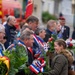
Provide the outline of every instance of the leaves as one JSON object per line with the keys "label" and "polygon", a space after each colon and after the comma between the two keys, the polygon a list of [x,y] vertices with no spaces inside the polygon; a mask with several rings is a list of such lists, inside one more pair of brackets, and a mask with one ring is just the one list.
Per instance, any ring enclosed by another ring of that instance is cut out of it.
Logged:
{"label": "leaves", "polygon": [[57,38],[57,35],[56,34],[52,34],[51,37],[51,39],[50,37],[48,41],[49,47],[49,52],[54,52],[54,43]]}
{"label": "leaves", "polygon": [[26,72],[28,70],[26,64],[28,61],[28,57],[24,47],[22,46],[18,46],[18,45],[14,48],[12,49],[14,50],[9,50],[11,51],[7,50],[5,51],[4,54],[6,56],[10,59],[10,66],[9,75],[15,75],[18,71],[20,69],[24,69]]}
{"label": "leaves", "polygon": [[5,63],[2,62],[4,61],[0,61],[0,75],[5,75],[7,73],[8,69]]}

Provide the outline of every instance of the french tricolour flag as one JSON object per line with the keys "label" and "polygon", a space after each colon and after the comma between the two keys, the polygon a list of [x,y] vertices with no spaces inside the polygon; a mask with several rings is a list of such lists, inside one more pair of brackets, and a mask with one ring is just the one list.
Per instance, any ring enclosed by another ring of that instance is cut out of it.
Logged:
{"label": "french tricolour flag", "polygon": [[31,71],[35,73],[36,74],[38,74],[40,72],[40,68],[39,68],[33,64],[32,63],[29,67]]}

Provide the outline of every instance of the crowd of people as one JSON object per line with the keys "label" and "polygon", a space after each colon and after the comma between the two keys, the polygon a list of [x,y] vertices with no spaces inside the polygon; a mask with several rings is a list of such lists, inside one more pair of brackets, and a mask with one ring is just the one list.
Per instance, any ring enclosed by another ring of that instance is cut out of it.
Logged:
{"label": "crowd of people", "polygon": [[[31,64],[35,65],[34,64],[35,59],[42,58],[44,57],[44,53],[45,55],[48,51],[49,45],[48,47],[48,42],[49,38],[53,37],[50,35],[55,34],[57,35],[57,39],[54,43],[54,57],[52,59],[50,58],[49,57],[51,70],[47,72],[46,72],[42,75],[68,75],[68,70],[71,69],[72,69],[71,66],[72,65],[74,60],[73,59],[72,53],[67,50],[66,42],[65,42],[70,36],[70,29],[69,27],[65,25],[66,21],[64,17],[60,17],[57,21],[55,20],[49,20],[47,23],[47,28],[42,28],[41,25],[39,27],[39,20],[38,18],[34,16],[30,16],[23,25],[20,25],[19,29],[16,29],[15,25],[16,23],[16,18],[13,16],[7,15],[7,18],[5,23],[1,24],[0,25],[0,56],[4,56],[3,51],[6,50],[13,50],[11,49],[16,48],[16,44],[18,45],[20,44],[25,48],[26,54],[28,57],[28,61],[26,61],[30,67],[31,73],[30,75],[32,75],[39,74],[37,73],[31,69]],[[42,68],[46,65],[46,62],[42,62],[41,64],[40,59],[39,61],[42,66],[42,63],[44,64]],[[44,71],[39,71],[42,72]],[[12,45],[13,44],[15,45]]]}

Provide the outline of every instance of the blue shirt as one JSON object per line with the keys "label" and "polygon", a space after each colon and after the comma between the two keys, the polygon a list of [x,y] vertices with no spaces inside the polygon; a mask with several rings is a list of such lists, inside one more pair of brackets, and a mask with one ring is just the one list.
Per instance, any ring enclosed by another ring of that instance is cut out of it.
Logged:
{"label": "blue shirt", "polygon": [[3,48],[1,44],[0,45],[0,56],[4,56],[3,52]]}

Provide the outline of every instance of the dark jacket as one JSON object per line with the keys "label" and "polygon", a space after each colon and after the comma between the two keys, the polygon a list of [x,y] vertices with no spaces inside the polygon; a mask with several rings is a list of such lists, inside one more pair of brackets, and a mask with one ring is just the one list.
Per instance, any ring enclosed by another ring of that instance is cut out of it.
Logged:
{"label": "dark jacket", "polygon": [[65,40],[69,38],[70,34],[70,28],[68,26],[64,26],[64,30],[62,34],[63,36],[64,41]]}
{"label": "dark jacket", "polygon": [[29,48],[27,49],[28,53],[28,63],[29,65],[32,64],[32,63],[34,59],[34,53],[32,49],[33,48]]}
{"label": "dark jacket", "polygon": [[46,34],[44,40],[46,43],[51,36],[52,32],[48,29],[46,30]]}
{"label": "dark jacket", "polygon": [[[16,42],[15,42],[8,47],[8,49],[11,53],[13,49],[15,52],[18,52],[17,57],[18,55],[18,59],[20,59],[22,61],[21,64],[23,63],[24,64],[25,62],[25,67],[24,65],[21,69],[19,69],[19,72],[14,75],[34,75],[34,73],[30,71],[28,71],[28,70],[27,67],[31,64],[32,64],[32,63],[34,59],[34,53],[32,49],[33,48],[27,47],[29,48],[26,47],[23,41],[19,40]],[[27,71],[26,70],[26,74],[24,69],[22,69],[22,68],[25,68],[26,68]],[[27,74],[27,72],[29,72],[31,74]],[[19,55],[20,55],[20,56],[19,57]],[[24,60],[25,60],[25,61],[24,62]],[[15,63],[16,63],[16,62],[15,61]]]}
{"label": "dark jacket", "polygon": [[8,46],[13,43],[13,42],[15,38],[16,32],[16,28],[13,26],[9,26],[7,23],[5,26],[5,34],[7,38],[6,37],[6,41],[4,45],[7,50],[7,48]]}
{"label": "dark jacket", "polygon": [[75,27],[72,33],[72,39],[75,39]]}

